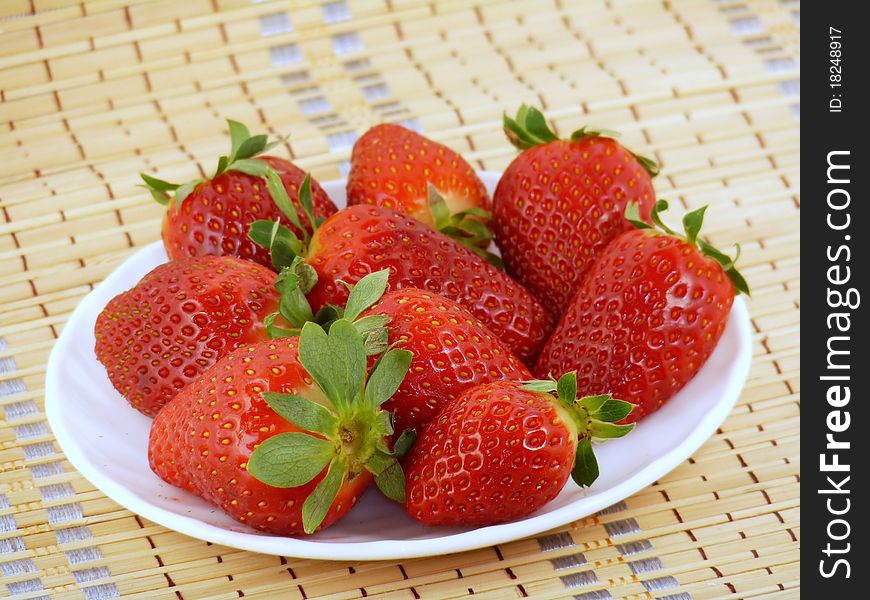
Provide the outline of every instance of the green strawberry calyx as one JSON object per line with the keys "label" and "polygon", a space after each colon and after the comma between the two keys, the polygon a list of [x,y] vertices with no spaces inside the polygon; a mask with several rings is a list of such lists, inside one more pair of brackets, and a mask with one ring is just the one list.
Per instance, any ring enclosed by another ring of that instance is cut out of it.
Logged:
{"label": "green strawberry calyx", "polygon": [[409,368],[413,353],[396,347],[383,353],[369,371],[364,337],[350,320],[342,318],[332,323],[328,331],[312,321],[301,327],[298,349],[299,361],[329,403],[320,403],[299,395],[270,392],[263,393],[263,399],[277,414],[297,427],[300,431],[276,434],[255,447],[246,467],[253,477],[270,486],[281,488],[292,488],[307,484],[326,472],[301,507],[304,532],[311,534],[320,527],[343,485],[364,471],[370,472],[382,493],[392,500],[403,503],[405,495],[405,478],[398,459],[414,441],[414,431],[401,433],[391,448],[387,441],[394,432],[392,413],[381,410],[381,406],[398,390]]}
{"label": "green strawberry calyx", "polygon": [[[503,117],[503,129],[509,141],[516,147],[521,150],[561,140],[557,134],[550,128],[542,111],[522,103],[513,119],[505,113]],[[619,138],[620,134],[614,131],[605,129],[591,129],[586,126],[573,132],[569,139],[574,143],[588,138],[601,137]],[[660,173],[659,165],[651,158],[629,151],[652,178]]]}
{"label": "green strawberry calyx", "polygon": [[480,256],[501,270],[504,268],[501,258],[497,255],[486,250],[489,246],[493,236],[486,223],[491,220],[492,216],[490,212],[482,208],[474,207],[455,213],[450,213],[446,200],[433,184],[428,183],[428,194],[429,206],[436,229],[452,238],[476,254]]}
{"label": "green strawberry calyx", "polygon": [[[430,183],[428,188],[430,209],[436,229],[452,238],[476,254],[482,257],[498,268],[503,269],[503,265],[500,257],[486,250],[492,239],[492,234],[486,224],[491,218],[491,212],[478,208],[472,208],[451,214],[443,195]],[[248,235],[254,242],[262,247],[269,249],[273,266],[279,270],[291,264],[296,257],[304,255],[308,250],[311,239],[306,229],[301,227],[293,207],[288,205],[293,216],[288,215],[292,223],[307,235],[301,240],[290,229],[276,221],[264,220],[257,220],[250,225]],[[310,185],[310,174],[307,174],[298,194],[299,203],[309,222],[315,223],[315,230],[324,220],[316,218],[313,213],[313,203]]]}
{"label": "green strawberry calyx", "polygon": [[324,219],[316,217],[314,213],[310,173],[307,173],[299,189],[298,196],[299,204],[309,223],[313,223],[313,231],[309,232],[306,228],[302,227],[297,211],[290,201],[278,177],[275,191],[272,186],[268,188],[274,199],[276,193],[280,194],[278,187],[283,192],[283,196],[275,201],[281,210],[303,235],[302,240],[286,226],[277,221],[265,220],[255,220],[249,227],[248,236],[254,243],[269,250],[273,266],[278,270],[291,266],[297,258],[303,256],[307,253],[313,233],[323,223]]}
{"label": "green strawberry calyx", "polygon": [[298,336],[307,322],[314,322],[322,326],[328,331],[332,323],[340,319],[350,321],[363,337],[366,354],[372,356],[384,352],[388,347],[388,332],[386,327],[390,320],[388,316],[376,316],[358,317],[362,312],[377,302],[385,294],[390,272],[388,268],[371,273],[362,278],[354,285],[348,285],[349,291],[347,302],[344,307],[328,305],[314,314],[306,297],[317,282],[317,272],[300,257],[296,257],[289,267],[282,268],[275,281],[275,287],[280,293],[278,311],[266,316],[264,324],[271,339]]}
{"label": "green strawberry calyx", "polygon": [[623,437],[634,429],[635,424],[616,424],[631,413],[635,405],[629,402],[612,398],[611,393],[577,398],[577,385],[576,372],[572,371],[563,375],[558,381],[552,379],[525,381],[522,389],[550,394],[556,393],[558,411],[566,418],[569,429],[576,430],[577,446],[574,465],[572,471],[572,479],[581,487],[588,487],[599,477],[599,466],[593,450],[592,443]]}
{"label": "green strawberry calyx", "polygon": [[[240,172],[263,179],[272,198],[283,214],[308,238],[310,234],[301,224],[296,210],[291,201],[277,171],[267,162],[256,157],[286,141],[286,136],[270,142],[266,134],[252,135],[246,126],[236,121],[228,119],[227,123],[231,139],[231,149],[229,155],[220,156],[213,179],[226,172],[233,171]],[[168,205],[173,198],[177,209],[199,184],[203,183],[204,179],[195,179],[183,184],[171,183],[144,173],[139,173],[144,182],[144,186],[159,204]],[[303,207],[310,223],[314,223],[316,228],[322,220],[314,219],[312,207]],[[303,186],[308,186],[308,196],[310,202],[310,178],[307,176]]]}
{"label": "green strawberry calyx", "polygon": [[684,230],[683,234],[678,233],[665,224],[661,218],[660,214],[669,208],[667,200],[659,199],[652,208],[651,216],[654,226],[641,219],[639,205],[636,201],[627,204],[624,215],[625,219],[640,229],[656,230],[681,239],[693,246],[705,256],[712,258],[720,264],[737,292],[750,295],[750,289],[744,277],[736,268],[736,263],[739,258],[741,249],[739,244],[735,244],[735,254],[733,258],[719,250],[699,237],[708,205],[684,214],[682,221]]}

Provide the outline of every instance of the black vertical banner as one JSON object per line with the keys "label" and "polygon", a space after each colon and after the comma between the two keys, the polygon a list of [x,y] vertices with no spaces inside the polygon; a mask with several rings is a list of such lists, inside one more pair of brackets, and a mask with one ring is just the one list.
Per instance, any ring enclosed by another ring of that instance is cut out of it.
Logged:
{"label": "black vertical banner", "polygon": [[870,430],[865,429],[870,368],[866,314],[870,307],[867,272],[870,261],[870,243],[868,138],[870,97],[867,93],[867,62],[870,57],[870,30],[859,12],[867,6],[860,1],[805,2],[802,7],[801,84],[802,274],[801,369],[802,373],[801,586],[809,598],[867,598],[869,569],[863,558],[868,486],[870,482]]}

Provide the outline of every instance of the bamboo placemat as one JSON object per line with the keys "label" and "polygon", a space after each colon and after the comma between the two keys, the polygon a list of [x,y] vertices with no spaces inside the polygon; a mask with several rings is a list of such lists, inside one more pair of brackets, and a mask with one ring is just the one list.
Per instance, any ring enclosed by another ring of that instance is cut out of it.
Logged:
{"label": "bamboo placemat", "polygon": [[[293,2],[234,0],[5,0],[0,3],[0,402],[0,595],[18,598],[299,598],[330,597],[446,598],[471,594],[485,598],[669,599],[797,597],[799,532],[799,3],[782,0],[545,1],[535,2],[384,0]],[[158,239],[161,210],[136,184],[138,171],[155,172],[167,179],[188,179],[226,149],[223,120],[229,116],[274,134],[293,133],[286,150],[322,181],[344,175],[354,137],[378,120],[400,121],[460,150],[480,168],[502,169],[514,154],[499,129],[500,115],[523,101],[542,105],[563,131],[587,123],[622,130],[626,145],[657,157],[665,168],[655,184],[659,194],[690,208],[711,203],[706,231],[715,244],[741,243],[743,270],[753,290],[754,362],[747,386],[728,421],[692,458],[657,483],[607,510],[539,537],[452,556],[394,562],[338,563],[259,555],[215,546],[166,530],[115,505],[73,470],[54,441],[43,411],[43,381],[48,351],[77,302],[138,246]]]}

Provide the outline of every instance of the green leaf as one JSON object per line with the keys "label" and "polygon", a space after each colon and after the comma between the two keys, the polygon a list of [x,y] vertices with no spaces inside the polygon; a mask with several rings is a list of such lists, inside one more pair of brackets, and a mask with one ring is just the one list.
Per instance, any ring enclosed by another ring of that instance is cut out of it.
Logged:
{"label": "green leaf", "polygon": [[471,217],[463,218],[457,221],[454,215],[451,219],[451,224],[443,227],[439,230],[444,234],[447,235],[479,256],[483,258],[498,268],[504,270],[501,258],[485,249],[489,246],[492,238],[492,233],[486,225],[475,218]]}
{"label": "green leaf", "polygon": [[661,220],[660,213],[666,211],[669,207],[667,200],[659,199],[655,203],[652,209],[651,214],[652,221],[663,231],[672,235],[676,235],[676,233]]}
{"label": "green leaf", "polygon": [[581,487],[588,487],[599,477],[599,467],[592,446],[591,440],[587,438],[579,441],[575,457],[575,463],[571,474],[574,481]]}
{"label": "green leaf", "polygon": [[397,457],[403,457],[410,450],[417,438],[417,432],[412,429],[404,429],[396,440],[393,445],[393,454]]}
{"label": "green leaf", "polygon": [[739,257],[740,253],[740,246],[737,244],[737,255],[733,258],[725,254],[703,240],[697,239],[698,246],[703,254],[712,258],[722,266],[737,292],[750,295],[749,287],[742,275],[736,268],[735,264]]}
{"label": "green leaf", "polygon": [[366,464],[366,469],[374,475],[378,475],[388,468],[395,459],[390,453],[380,450],[376,450],[369,459]]}
{"label": "green leaf", "polygon": [[528,107],[525,115],[525,119],[523,124],[525,128],[537,141],[537,143],[545,143],[559,140],[558,136],[551,130],[546,121],[544,114],[539,110],[533,107]]}
{"label": "green leaf", "polygon": [[453,215],[453,219],[463,219],[467,216],[476,217],[483,221],[488,221],[492,219],[492,214],[491,212],[479,207],[472,207],[464,210]]}
{"label": "green leaf", "polygon": [[250,132],[246,126],[239,122],[233,120],[227,119],[227,122],[231,139],[231,147],[230,162],[233,162],[236,158],[238,150],[244,141],[251,137]]}
{"label": "green leaf", "polygon": [[175,200],[176,206],[180,206],[184,201],[202,181],[203,180],[193,180],[178,187],[175,193]]}
{"label": "green leaf", "polygon": [[161,192],[153,189],[151,189],[146,186],[140,186],[147,189],[155,201],[164,206],[168,205],[169,201],[171,200],[171,196],[165,192]]}
{"label": "green leaf", "polygon": [[315,316],[314,321],[322,327],[328,332],[329,328],[333,322],[342,317],[343,309],[330,304],[327,304],[319,309]]}
{"label": "green leaf", "polygon": [[611,423],[606,423],[601,421],[593,420],[588,430],[593,437],[601,440],[619,438],[626,435],[634,429],[635,424],[622,425],[618,425]]}
{"label": "green leaf", "polygon": [[306,398],[291,394],[267,392],[262,394],[263,398],[270,407],[279,415],[301,429],[322,434],[329,438],[335,435],[339,423],[338,417],[327,408]]}
{"label": "green leaf", "polygon": [[686,238],[690,244],[695,244],[701,229],[705,212],[708,206],[703,206],[703,207],[685,214],[682,221],[686,235]]}
{"label": "green leaf", "polygon": [[303,326],[298,347],[300,361],[319,387],[336,406],[346,404],[346,396],[347,384],[334,378],[332,371],[346,361],[340,349],[333,349],[328,334],[319,326],[310,322]]}
{"label": "green leaf", "polygon": [[715,260],[726,270],[733,268],[736,259],[733,259],[729,256],[723,253],[716,248],[699,238],[697,241],[699,247],[703,254],[712,258]]}
{"label": "green leaf", "polygon": [[519,122],[520,120],[520,114],[524,109],[526,105],[522,105],[518,113],[516,119],[512,119],[505,113],[503,116],[503,130],[510,143],[520,150],[529,148],[535,145]]}
{"label": "green leaf", "polygon": [[[684,215],[682,220],[685,236],[681,236],[675,232],[662,221],[660,213],[668,209],[668,204],[666,200],[661,199],[656,201],[651,212],[651,218],[654,224],[662,231],[670,235],[683,239],[699,249],[703,255],[713,258],[721,265],[738,293],[749,294],[748,284],[735,266],[737,256],[733,259],[719,250],[698,237],[702,227],[707,205]],[[626,208],[625,218],[640,228],[651,228],[639,220],[639,209],[636,203],[629,203]],[[739,245],[737,255],[739,256]]]}
{"label": "green leaf", "polygon": [[590,136],[601,137],[607,137],[615,139],[621,138],[622,134],[619,132],[611,129],[603,128],[599,128],[596,130],[587,132]]}
{"label": "green leaf", "polygon": [[632,403],[616,399],[608,399],[595,411],[589,414],[594,418],[604,422],[613,423],[621,420],[627,417],[635,407]]}
{"label": "green leaf", "polygon": [[[388,332],[386,325],[390,322],[390,317],[384,316],[371,315],[354,321],[354,324],[360,334],[363,338],[367,356],[372,356],[380,354],[387,350],[389,345]],[[320,323],[319,315],[315,317],[315,322]]]}
{"label": "green leaf", "polygon": [[345,464],[337,460],[333,460],[330,464],[327,474],[303,504],[302,515],[304,531],[309,534],[314,533],[321,525],[341,488],[347,473],[347,468]]}
{"label": "green leaf", "polygon": [[290,292],[298,288],[299,279],[293,267],[293,262],[290,266],[285,267],[280,270],[274,282],[274,288],[280,293],[285,293]]}
{"label": "green leaf", "polygon": [[303,235],[305,244],[309,241],[310,237],[308,230],[302,227],[301,223],[296,210],[289,197],[280,176],[273,169],[268,168],[265,175],[268,190],[273,200],[282,212]]}
{"label": "green leaf", "polygon": [[293,283],[291,284],[284,283],[279,302],[279,310],[282,316],[292,325],[296,327],[303,327],[305,323],[314,320],[314,316],[309,302],[296,283],[297,278],[292,275]]}
{"label": "green leaf", "polygon": [[577,382],[576,371],[571,371],[561,376],[557,383],[557,394],[560,400],[567,405],[573,406],[576,400],[577,390]]}
{"label": "green leaf", "polygon": [[298,257],[304,250],[302,242],[297,238],[293,232],[277,221],[258,220],[249,225],[248,237],[259,246],[269,249],[273,266],[280,270],[291,266],[297,261]]}
{"label": "green leaf", "polygon": [[166,205],[171,199],[169,192],[175,192],[175,202],[179,206],[184,200],[195,188],[203,180],[197,179],[181,185],[168,182],[154,177],[144,173],[140,173],[140,176],[145,183],[145,188],[148,189],[154,199],[162,205]]}
{"label": "green leaf", "polygon": [[376,412],[375,423],[371,429],[380,433],[376,438],[376,446],[387,453],[391,452],[387,444],[387,437],[394,433],[394,418],[392,413],[382,410]]}
{"label": "green leaf", "polygon": [[389,347],[388,330],[385,328],[368,330],[363,334],[365,351],[367,356],[373,356],[378,355],[386,351]]}
{"label": "green leaf", "polygon": [[247,468],[251,475],[262,482],[273,487],[283,488],[296,487],[309,482],[321,472],[335,455],[335,447],[332,442],[304,433],[293,432],[279,434],[268,438],[254,450],[248,462]]}
{"label": "green leaf", "polygon": [[256,244],[264,248],[269,248],[273,235],[273,229],[276,223],[268,220],[256,220],[249,225],[248,237]]}
{"label": "green leaf", "polygon": [[516,123],[524,125],[529,111],[530,107],[523,102],[518,109],[516,115],[515,119]]}
{"label": "green leaf", "polygon": [[268,163],[258,159],[243,159],[232,162],[229,166],[229,170],[241,172],[256,177],[265,177],[267,173],[271,168]]}
{"label": "green leaf", "polygon": [[639,202],[633,201],[627,204],[624,214],[625,219],[639,229],[652,229],[652,226],[641,219]]}
{"label": "green leaf", "polygon": [[270,339],[274,339],[290,337],[298,337],[301,331],[300,328],[288,329],[277,326],[274,323],[280,313],[275,312],[268,315],[264,318],[264,327]]}
{"label": "green leaf", "polygon": [[144,173],[140,173],[140,176],[145,183],[147,188],[155,191],[162,192],[174,191],[179,188],[178,184],[171,183],[154,177]]}
{"label": "green leaf", "polygon": [[733,268],[730,269],[726,270],[726,273],[732,282],[735,288],[739,293],[743,293],[750,296],[750,290],[748,284],[740,272]]}
{"label": "green leaf", "polygon": [[262,152],[267,152],[277,146],[281,144],[287,143],[289,139],[289,134],[287,135],[278,137],[278,138],[271,141],[266,144]]}
{"label": "green leaf", "polygon": [[328,334],[317,324],[310,322],[306,323],[301,332],[298,350],[301,363],[321,389],[339,410],[349,405],[362,388],[367,366],[363,339],[350,321],[339,319],[333,323]]}
{"label": "green leaf", "polygon": [[577,402],[577,405],[588,412],[591,416],[598,412],[607,401],[611,399],[611,394],[600,394],[602,395],[585,396]]}
{"label": "green leaf", "polygon": [[399,503],[403,503],[406,495],[404,473],[398,460],[391,456],[387,456],[387,465],[375,477],[375,481],[377,486],[386,497]]}
{"label": "green leaf", "polygon": [[255,156],[263,152],[267,144],[268,136],[264,134],[254,136],[250,137],[242,142],[242,143],[236,151],[234,156],[235,160],[247,159]]}
{"label": "green leaf", "polygon": [[516,114],[515,121],[519,124],[524,125],[530,108],[529,106],[523,103],[518,109]]}
{"label": "green leaf", "polygon": [[218,165],[214,174],[213,177],[214,179],[225,171],[229,163],[229,158],[226,156],[220,156],[219,158]]}
{"label": "green leaf", "polygon": [[371,406],[378,407],[392,397],[403,381],[414,355],[409,351],[401,349],[392,349],[383,354],[369,377],[366,387],[366,399]]}
{"label": "green leaf", "polygon": [[370,315],[356,320],[355,319],[354,324],[360,334],[364,336],[368,333],[375,330],[384,329],[391,319],[388,315]]}
{"label": "green leaf", "polygon": [[390,273],[389,269],[384,269],[367,275],[361,279],[351,288],[345,308],[344,313],[344,317],[351,321],[355,320],[359,315],[363,311],[377,302],[385,292]]}
{"label": "green leaf", "polygon": [[316,227],[316,219],[314,214],[312,193],[311,190],[311,178],[310,173],[306,173],[303,181],[299,189],[298,196],[298,200],[312,228]]}
{"label": "green leaf", "polygon": [[298,286],[302,293],[307,294],[314,288],[318,280],[318,276],[316,271],[311,265],[304,261],[301,257],[297,257],[291,266],[296,272],[298,279]]}
{"label": "green leaf", "polygon": [[505,114],[503,120],[505,134],[513,145],[520,149],[525,149],[533,146],[558,140],[558,136],[550,129],[542,112],[535,108],[522,104],[518,110],[513,120]]}
{"label": "green leaf", "polygon": [[632,153],[635,158],[648,173],[652,177],[656,177],[660,172],[660,167],[657,162],[650,158],[645,156]]}
{"label": "green leaf", "polygon": [[597,136],[599,132],[594,130],[590,130],[587,126],[581,128],[572,132],[570,139],[573,142],[578,142],[586,138],[593,137]]}
{"label": "green leaf", "polygon": [[296,256],[289,265],[284,267],[280,270],[275,282],[275,288],[280,292],[290,291],[297,288],[304,294],[309,293],[316,283],[318,278],[315,270],[300,256]]}
{"label": "green leaf", "polygon": [[492,233],[486,225],[476,218],[472,217],[467,217],[453,223],[452,228],[457,229],[459,233],[474,239],[475,243],[485,241],[492,239]]}
{"label": "green leaf", "polygon": [[523,384],[520,389],[539,392],[550,393],[557,391],[557,382],[553,379],[546,380],[531,380],[522,382]]}
{"label": "green leaf", "polygon": [[299,256],[304,250],[302,243],[291,230],[282,225],[276,221],[273,226],[269,247],[272,265],[277,269],[282,269],[292,264],[300,258]]}
{"label": "green leaf", "polygon": [[451,217],[449,209],[443,196],[431,182],[428,185],[428,198],[430,211],[432,215],[434,224],[436,229],[441,230],[445,228],[451,221]]}

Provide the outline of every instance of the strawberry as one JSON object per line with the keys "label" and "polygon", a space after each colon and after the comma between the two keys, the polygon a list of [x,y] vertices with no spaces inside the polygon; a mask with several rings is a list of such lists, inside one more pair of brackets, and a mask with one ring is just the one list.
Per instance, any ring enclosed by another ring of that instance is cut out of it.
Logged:
{"label": "strawberry", "polygon": [[[399,389],[383,407],[394,414],[395,431],[400,432],[410,429],[418,431],[437,414],[441,407],[466,389],[482,383],[507,379],[520,380],[533,377],[527,367],[503,345],[468,311],[456,302],[434,293],[410,287],[384,293],[387,287],[390,270],[384,269],[362,277],[350,290],[347,305],[343,307],[331,306],[317,314],[317,321],[327,327],[337,318],[352,320],[364,338],[368,355],[377,354],[389,347],[398,347],[412,352],[413,358],[409,372]],[[292,266],[281,273],[288,278],[282,286],[281,314],[287,321],[297,323],[314,318],[303,294],[316,276],[310,267],[297,258]],[[271,326],[272,335],[285,336],[297,335],[297,329],[287,330]],[[353,297],[368,297],[374,305],[363,311]],[[294,280],[289,279],[291,273],[296,273]]]}
{"label": "strawberry", "polygon": [[152,417],[183,388],[238,345],[268,339],[264,318],[278,308],[279,294],[273,287],[275,276],[273,272],[257,264],[232,257],[205,256],[186,258],[160,265],[147,274],[131,289],[113,298],[98,316],[95,326],[95,350],[98,360],[103,364],[114,387],[138,410]]}
{"label": "strawberry", "polygon": [[522,105],[515,119],[504,118],[505,131],[511,141],[522,151],[506,169],[493,195],[493,230],[507,271],[523,284],[555,314],[560,315],[567,306],[595,259],[612,239],[631,226],[622,216],[628,202],[639,201],[642,216],[646,221],[655,198],[651,178],[657,174],[657,166],[650,160],[633,154],[606,133],[581,129],[574,132],[568,140],[561,140],[548,128],[543,114],[536,109]]}
{"label": "strawberry", "polygon": [[[414,287],[439,294],[455,301],[468,310],[520,359],[529,363],[537,356],[555,320],[530,293],[504,273],[459,243],[411,218],[389,209],[367,205],[358,205],[343,209],[325,221],[307,245],[279,224],[262,221],[254,222],[250,235],[260,244],[271,248],[275,264],[286,265],[299,258],[312,267],[317,280],[306,297],[314,313],[328,305],[343,305],[347,298],[347,285],[356,283],[368,273],[389,268],[391,289]],[[289,318],[289,322],[299,324],[299,319]]]}
{"label": "strawberry", "polygon": [[698,238],[706,207],[686,214],[683,220],[685,235],[678,235],[662,223],[658,213],[668,207],[666,201],[658,201],[651,215],[659,230],[640,220],[636,204],[628,207],[626,217],[638,228],[622,234],[612,241],[596,261],[545,347],[534,370],[540,376],[577,370],[579,391],[584,394],[609,392],[639,405],[629,420],[636,421],[657,410],[695,375],[711,354],[724,330],[736,292],[748,293],[746,282],[734,266],[735,261]]}
{"label": "strawberry", "polygon": [[[391,418],[379,408],[399,386],[410,362],[410,352],[394,349],[384,353],[368,374],[363,338],[351,322],[342,318],[331,324],[328,334],[315,323],[306,323],[299,337],[288,337],[237,348],[184,390],[158,414],[152,425],[149,441],[149,461],[153,472],[169,483],[187,490],[222,508],[234,518],[258,530],[285,535],[310,534],[335,522],[351,509],[373,478],[386,496],[401,502],[404,497],[404,478],[395,454],[387,446],[392,431]],[[407,446],[410,438],[404,435],[395,446]]]}
{"label": "strawberry", "polygon": [[570,475],[579,486],[590,486],[600,472],[592,448],[592,441],[625,436],[634,426],[612,424],[630,413],[633,405],[606,395],[577,399],[575,374],[567,374],[558,381],[495,382],[471,388],[448,404],[424,430],[406,458],[406,490],[405,509],[411,517],[427,525],[468,526],[486,525],[519,519],[544,506],[560,492]]}
{"label": "strawberry", "polygon": [[394,413],[396,432],[412,429],[418,431],[437,414],[443,406],[469,388],[494,381],[532,379],[529,370],[469,312],[457,303],[440,295],[413,288],[406,288],[387,293],[360,317],[381,316],[389,317],[389,344],[411,351],[413,357],[408,374],[394,396],[384,405],[384,409]]}
{"label": "strawberry", "polygon": [[456,239],[482,255],[492,236],[486,226],[490,216],[490,197],[484,185],[471,166],[458,153],[411,130],[397,124],[379,124],[369,129],[354,145],[347,185],[348,205],[369,204],[391,209],[411,217]]}
{"label": "strawberry", "polygon": [[[216,173],[208,180],[195,180],[182,185],[170,183],[141,173],[147,189],[158,202],[168,206],[162,226],[162,237],[167,254],[172,260],[188,256],[217,255],[235,256],[270,266],[269,253],[251,241],[246,234],[251,223],[259,219],[279,221],[293,230],[297,236],[303,237],[312,230],[311,220],[320,220],[336,212],[336,207],[316,181],[309,180],[304,171],[287,160],[272,156],[258,156],[279,142],[268,143],[265,135],[252,136],[244,125],[228,119],[232,142],[231,155],[220,157]],[[297,216],[300,190],[310,185],[313,209]]]}

